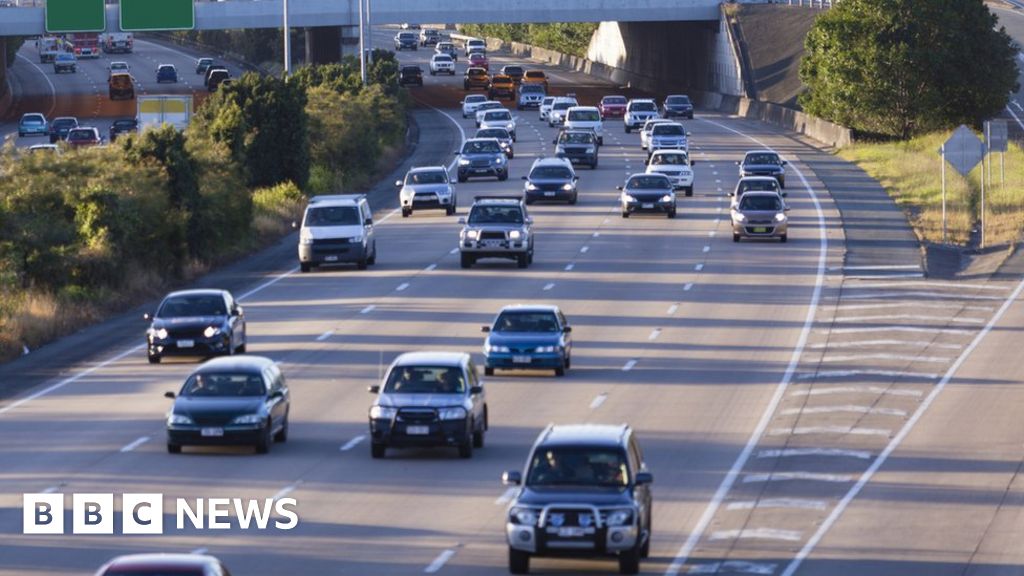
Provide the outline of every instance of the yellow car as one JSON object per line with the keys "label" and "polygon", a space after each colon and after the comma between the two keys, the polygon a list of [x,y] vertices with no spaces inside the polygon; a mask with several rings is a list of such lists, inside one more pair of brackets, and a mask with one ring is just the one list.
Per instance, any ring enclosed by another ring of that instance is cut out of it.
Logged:
{"label": "yellow car", "polygon": [[493,100],[501,98],[513,98],[515,95],[515,82],[511,76],[500,74],[496,74],[491,79],[488,91],[488,97]]}

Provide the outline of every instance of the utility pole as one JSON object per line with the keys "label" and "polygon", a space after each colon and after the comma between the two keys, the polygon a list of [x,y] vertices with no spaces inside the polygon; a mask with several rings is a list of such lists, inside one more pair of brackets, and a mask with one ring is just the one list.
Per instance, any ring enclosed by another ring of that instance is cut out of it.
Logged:
{"label": "utility pole", "polygon": [[289,20],[289,13],[288,0],[283,0],[283,29],[284,51],[284,67],[285,77],[290,76],[291,72],[291,44]]}
{"label": "utility pole", "polygon": [[[366,40],[366,23],[364,9],[364,4],[367,0],[359,0],[359,30],[360,62],[361,80],[364,87],[367,83]],[[368,13],[368,2],[366,10]]]}

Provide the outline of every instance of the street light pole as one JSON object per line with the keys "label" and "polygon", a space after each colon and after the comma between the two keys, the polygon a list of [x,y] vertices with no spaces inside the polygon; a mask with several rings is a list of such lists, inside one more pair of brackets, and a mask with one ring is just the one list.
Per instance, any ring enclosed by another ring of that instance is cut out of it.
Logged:
{"label": "street light pole", "polygon": [[290,76],[291,72],[291,44],[289,20],[289,15],[288,0],[283,0],[283,29],[284,51],[284,71],[286,76]]}
{"label": "street light pole", "polygon": [[[359,0],[359,34],[360,38],[359,42],[360,50],[360,62],[361,80],[364,87],[367,83],[366,54],[366,31],[364,7],[364,0]],[[367,13],[368,11],[368,4],[367,6]]]}

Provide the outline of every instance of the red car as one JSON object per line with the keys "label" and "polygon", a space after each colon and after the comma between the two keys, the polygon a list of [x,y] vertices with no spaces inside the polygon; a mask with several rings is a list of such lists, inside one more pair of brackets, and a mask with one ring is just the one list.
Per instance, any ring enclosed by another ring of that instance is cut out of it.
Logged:
{"label": "red car", "polygon": [[469,66],[482,68],[485,70],[489,71],[489,62],[486,56],[483,53],[475,52],[469,55]]}
{"label": "red car", "polygon": [[120,556],[112,560],[99,569],[95,576],[113,576],[117,575],[136,576],[164,576],[171,574],[178,576],[219,576],[230,574],[226,567],[215,557],[204,555],[182,554],[135,554],[131,555]]}
{"label": "red car", "polygon": [[598,106],[602,118],[615,117],[622,117],[625,115],[627,100],[624,96],[614,95],[612,96],[604,96]]}
{"label": "red car", "polygon": [[78,127],[70,129],[65,140],[68,145],[72,147],[82,147],[99,146],[102,142],[98,129],[91,127]]}

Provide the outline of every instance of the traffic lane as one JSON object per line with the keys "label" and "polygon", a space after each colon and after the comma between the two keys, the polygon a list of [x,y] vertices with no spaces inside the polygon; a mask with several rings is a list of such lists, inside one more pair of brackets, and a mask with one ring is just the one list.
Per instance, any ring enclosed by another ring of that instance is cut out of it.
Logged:
{"label": "traffic lane", "polygon": [[56,74],[52,64],[39,63],[39,54],[32,43],[26,43],[19,51],[14,65],[8,71],[12,79],[12,88],[15,92],[13,105],[9,114],[10,120],[0,128],[5,135],[10,135],[16,146],[30,146],[34,144],[50,142],[48,137],[32,136],[21,137],[17,136],[18,120],[23,113],[41,113],[51,119],[57,116],[78,115],[67,111],[79,111],[83,117],[91,114],[96,108],[96,93],[92,87],[88,76],[82,72]]}
{"label": "traffic lane", "polygon": [[[1024,56],[1018,53],[1018,65],[1021,69],[1021,86],[1016,93],[1011,94],[1010,102],[1001,114],[1008,122],[1009,135],[1017,140],[1024,139]],[[998,16],[998,26],[1004,26],[1008,35],[1019,45],[1024,45],[1024,16],[1019,11],[991,3],[986,5]]]}

